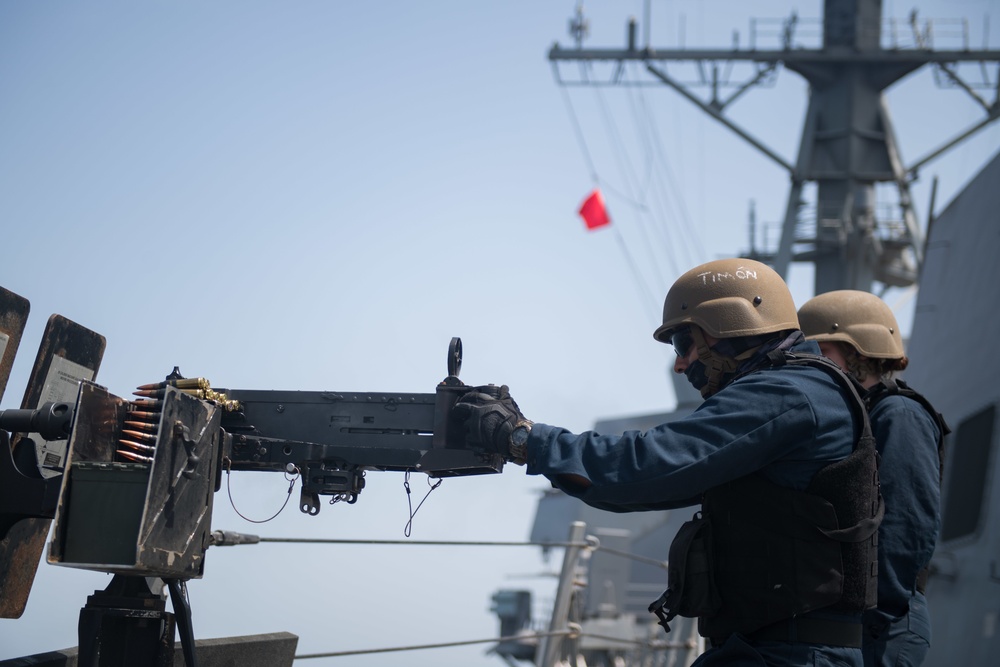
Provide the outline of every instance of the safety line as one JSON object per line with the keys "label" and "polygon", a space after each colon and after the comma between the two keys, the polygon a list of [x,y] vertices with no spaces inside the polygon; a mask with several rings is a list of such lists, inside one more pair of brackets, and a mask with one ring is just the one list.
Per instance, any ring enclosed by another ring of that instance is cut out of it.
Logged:
{"label": "safety line", "polygon": [[294,660],[301,660],[395,652],[445,648],[488,643],[498,643],[510,642],[525,643],[547,637],[592,638],[646,648],[653,650],[676,649],[697,649],[697,643],[694,639],[683,642],[671,642],[631,639],[581,631],[577,628],[559,631],[535,632],[505,637],[403,646],[304,654],[294,656]]}
{"label": "safety line", "polygon": [[278,538],[260,537],[258,542],[310,544],[348,544],[393,545],[450,546],[503,546],[556,548],[560,547],[565,548],[574,547],[594,550],[629,559],[667,570],[667,562],[623,551],[600,545],[599,540],[589,540],[582,542],[548,542],[482,541],[445,541],[423,540],[378,540],[323,538]]}
{"label": "safety line", "polygon": [[258,542],[287,543],[346,544],[360,544],[413,545],[452,546],[523,546],[556,547],[574,547],[591,548],[595,546],[592,542],[524,542],[502,541],[438,541],[416,540],[378,540],[319,538],[275,538],[261,537]]}
{"label": "safety line", "polygon": [[383,648],[296,655],[293,659],[298,660],[331,657],[335,657],[416,650],[452,647],[476,644],[509,642],[530,640],[545,637],[577,636],[579,633],[575,630],[566,630],[543,633],[534,633],[496,638],[450,642]]}
{"label": "safety line", "polygon": [[668,565],[667,561],[659,560],[606,547],[602,546],[597,546],[595,550],[604,552],[610,554],[658,567],[664,570],[668,570]]}

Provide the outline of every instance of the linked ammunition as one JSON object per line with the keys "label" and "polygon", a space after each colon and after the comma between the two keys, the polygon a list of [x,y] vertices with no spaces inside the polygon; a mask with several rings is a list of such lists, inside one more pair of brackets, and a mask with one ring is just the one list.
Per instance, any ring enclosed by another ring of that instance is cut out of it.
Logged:
{"label": "linked ammunition", "polygon": [[170,380],[154,383],[141,385],[136,389],[143,390],[150,390],[161,389],[169,386],[173,386],[182,389],[199,389],[206,390],[210,389],[210,384],[207,379],[199,377],[200,378],[186,378]]}
{"label": "linked ammunition", "polygon": [[239,410],[240,406],[238,401],[228,399],[225,394],[211,389],[207,380],[203,378],[192,378],[188,379],[172,380],[155,383],[141,385],[132,394],[141,398],[132,401],[133,409],[152,411],[158,411],[162,409],[163,400],[166,394],[166,387],[172,386],[189,395],[199,399],[214,402],[225,410],[230,412]]}
{"label": "linked ammunition", "polygon": [[128,451],[119,449],[120,450],[116,450],[116,454],[128,460],[139,462],[150,463],[154,462],[152,458],[133,453]]}
{"label": "linked ammunition", "polygon": [[161,416],[161,412],[135,411],[130,411],[128,414],[131,419],[137,419],[146,420],[147,422],[158,423]]}
{"label": "linked ammunition", "polygon": [[239,402],[235,400],[231,400],[223,393],[218,392],[214,390],[207,390],[205,398],[216,403],[226,411],[237,411],[239,408]]}
{"label": "linked ammunition", "polygon": [[123,430],[122,434],[135,441],[149,442],[156,443],[157,439],[157,435],[128,430]]}
{"label": "linked ammunition", "polygon": [[133,392],[133,395],[142,397],[153,398],[162,398],[164,395],[164,389],[140,389]]}
{"label": "linked ammunition", "polygon": [[132,430],[138,430],[152,433],[156,433],[158,430],[158,425],[151,423],[139,421],[125,421],[123,425],[125,429]]}
{"label": "linked ammunition", "polygon": [[[166,393],[166,388],[161,389],[141,389],[133,392],[133,395],[153,399],[161,399],[165,397]],[[180,388],[177,390],[200,399],[204,399],[206,396],[206,390],[194,388],[190,389]]]}
{"label": "linked ammunition", "polygon": [[138,451],[142,452],[151,453],[155,452],[155,447],[123,439],[119,441],[120,445],[124,446],[129,447]]}
{"label": "linked ammunition", "polygon": [[205,394],[206,399],[220,403],[224,403],[228,400],[225,394],[218,392],[214,390],[207,390]]}

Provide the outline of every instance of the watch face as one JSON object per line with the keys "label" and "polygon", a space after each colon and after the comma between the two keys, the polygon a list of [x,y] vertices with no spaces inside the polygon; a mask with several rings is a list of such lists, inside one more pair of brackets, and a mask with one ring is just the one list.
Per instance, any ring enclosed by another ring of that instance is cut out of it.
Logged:
{"label": "watch face", "polygon": [[519,426],[512,431],[511,440],[513,444],[518,446],[525,445],[528,439],[529,431],[526,426]]}

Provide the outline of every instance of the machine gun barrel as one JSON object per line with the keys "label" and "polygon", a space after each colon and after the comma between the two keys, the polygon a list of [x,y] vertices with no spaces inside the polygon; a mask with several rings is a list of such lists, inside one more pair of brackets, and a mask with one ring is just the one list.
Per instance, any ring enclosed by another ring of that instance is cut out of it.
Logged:
{"label": "machine gun barrel", "polygon": [[47,440],[59,440],[69,438],[73,417],[73,408],[69,403],[61,402],[47,402],[37,409],[14,409],[0,410],[0,429],[12,432],[27,433],[37,433]]}

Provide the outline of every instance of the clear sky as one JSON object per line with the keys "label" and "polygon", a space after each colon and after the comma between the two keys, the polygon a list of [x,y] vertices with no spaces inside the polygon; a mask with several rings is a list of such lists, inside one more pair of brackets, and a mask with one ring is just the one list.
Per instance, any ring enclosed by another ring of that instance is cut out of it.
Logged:
{"label": "clear sky", "polygon": [[[430,392],[445,375],[447,342],[461,335],[466,352],[461,377],[470,384],[507,383],[528,418],[584,431],[600,418],[668,410],[675,400],[667,378],[673,352],[652,340],[663,293],[676,276],[697,263],[746,251],[751,201],[762,226],[783,218],[789,180],[780,168],[675,93],[662,87],[561,89],[546,58],[553,41],[566,45],[575,0],[464,2],[93,1],[9,0],[0,4],[0,210],[5,248],[0,284],[30,299],[33,309],[2,407],[18,407],[45,321],[54,311],[105,335],[109,341],[98,381],[121,396],[177,367],[187,376],[205,375],[218,388]],[[205,577],[188,585],[198,639],[288,630],[299,636],[300,654],[481,639],[499,634],[489,597],[499,588],[528,587],[550,597],[555,584],[536,575],[559,567],[529,548],[266,545],[209,550]],[[512,466],[502,475],[447,480],[428,498],[412,524],[414,540],[526,540],[544,482]],[[401,540],[408,516],[402,473],[371,473],[357,505],[328,507],[308,518],[292,505],[270,524],[247,524],[218,493],[213,527],[273,536]],[[24,617],[0,622],[0,659],[75,645],[78,610],[110,577],[42,564]],[[729,47],[737,30],[745,46],[751,17],[818,19],[821,2],[654,1],[652,44]],[[937,87],[930,70],[921,70],[888,91],[905,164],[911,163],[986,115],[961,89]],[[771,87],[748,91],[727,113],[789,161],[794,161],[807,97],[804,83],[784,70]],[[938,176],[938,211],[1000,147],[996,124],[925,167],[912,190],[919,218],[926,223],[931,179]],[[886,17],[970,18],[970,47],[1000,48],[1000,38],[982,35],[983,16],[1000,21],[999,0],[883,2]],[[319,665],[499,665],[481,646],[308,662]],[[288,486],[280,474],[233,473],[232,494],[241,513],[263,519],[280,507]],[[628,16],[643,17],[642,2],[585,2],[594,47],[622,48]],[[593,186],[594,172],[605,191],[613,227],[587,233],[575,210]],[[798,303],[812,295],[809,272],[796,268],[789,279]],[[894,289],[885,296],[906,323],[914,294]],[[942,29],[934,46],[956,49],[958,42]],[[413,476],[414,505],[427,487],[422,476]]]}

